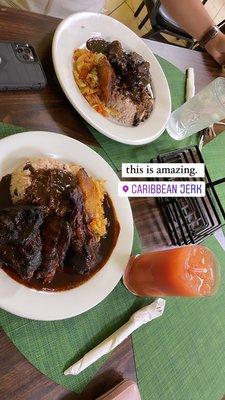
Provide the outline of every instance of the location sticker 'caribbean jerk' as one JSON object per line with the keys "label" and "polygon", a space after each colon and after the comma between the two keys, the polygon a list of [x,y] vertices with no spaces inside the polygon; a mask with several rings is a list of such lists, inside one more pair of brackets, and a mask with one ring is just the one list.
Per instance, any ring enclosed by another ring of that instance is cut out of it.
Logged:
{"label": "location sticker 'caribbean jerk'", "polygon": [[219,280],[219,268],[218,263],[213,253],[206,247],[199,245],[190,245],[182,247],[176,248],[164,251],[159,251],[135,256],[131,257],[126,269],[124,276],[124,285],[133,293],[140,296],[148,296],[152,297],[165,296],[177,296],[200,297],[213,295],[217,291]]}

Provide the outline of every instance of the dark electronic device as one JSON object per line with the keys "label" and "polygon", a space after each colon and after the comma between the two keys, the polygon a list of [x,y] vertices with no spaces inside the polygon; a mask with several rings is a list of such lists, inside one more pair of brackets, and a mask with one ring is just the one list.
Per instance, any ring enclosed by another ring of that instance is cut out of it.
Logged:
{"label": "dark electronic device", "polygon": [[19,90],[37,90],[43,88],[46,84],[46,78],[40,61],[34,49],[31,45],[27,44],[20,43],[0,42],[0,91]]}

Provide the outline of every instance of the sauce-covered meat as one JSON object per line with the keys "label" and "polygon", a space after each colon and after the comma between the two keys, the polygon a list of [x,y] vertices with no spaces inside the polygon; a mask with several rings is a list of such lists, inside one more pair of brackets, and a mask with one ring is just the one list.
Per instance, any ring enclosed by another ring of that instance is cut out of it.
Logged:
{"label": "sauce-covered meat", "polygon": [[42,244],[42,260],[41,267],[38,272],[37,275],[38,278],[43,279],[44,283],[51,282],[54,278],[56,272],[59,268],[63,268],[64,264],[64,260],[69,247],[72,234],[72,230],[68,222],[61,218],[57,215],[51,215],[46,217],[41,230]]}
{"label": "sauce-covered meat", "polygon": [[[136,125],[148,118],[152,110],[154,101],[152,97],[152,93],[149,92],[149,86],[151,83],[150,66],[149,62],[145,61],[142,56],[135,52],[128,52],[124,50],[121,43],[117,40],[110,42],[100,38],[90,38],[86,44],[87,48],[93,52],[101,53],[105,54],[109,62],[106,67],[106,61],[103,69],[99,68],[98,73],[101,85],[102,99],[105,103],[115,111],[117,115],[117,119],[122,123],[124,119],[125,124],[137,126]],[[127,113],[123,110],[122,103],[124,104],[124,108],[127,109]],[[130,119],[127,114],[133,115]],[[112,71],[116,71],[113,75]],[[119,117],[123,114],[123,118]]]}
{"label": "sauce-covered meat", "polygon": [[67,171],[63,171],[56,169],[42,169],[36,170],[31,166],[27,165],[26,168],[30,168],[31,175],[30,180],[31,178],[32,183],[26,190],[24,198],[19,204],[31,204],[39,206],[47,213],[53,212],[60,216],[64,216],[69,210],[69,206],[68,199],[66,195],[66,191],[68,187],[76,187],[76,182],[75,178],[73,174]]}
{"label": "sauce-covered meat", "polygon": [[[43,179],[42,184],[49,182],[47,193],[43,194],[36,189],[35,200],[39,199],[41,204],[28,206],[21,205],[13,207],[9,195],[10,176],[4,177],[0,183],[0,197],[6,200],[0,203],[0,265],[12,278],[25,285],[40,290],[47,290],[51,291],[66,290],[80,285],[96,273],[106,262],[110,256],[116,243],[120,230],[110,198],[105,196],[104,205],[105,215],[108,221],[106,236],[99,241],[90,229],[89,224],[89,217],[85,212],[83,195],[79,186],[74,184],[70,185],[68,179],[63,180],[61,176],[57,175],[57,185],[43,173]],[[64,215],[53,213],[51,198],[53,194],[49,187],[53,187],[54,193],[57,187],[57,208],[62,200],[64,208]],[[43,198],[47,200],[48,207],[43,207]],[[51,178],[56,175],[51,174]]]}
{"label": "sauce-covered meat", "polygon": [[44,215],[40,208],[25,206],[23,207],[11,207],[0,210],[0,264],[6,267],[9,267],[16,271],[22,279],[30,279],[41,265],[42,259],[42,243],[40,231],[40,227],[44,219]]}

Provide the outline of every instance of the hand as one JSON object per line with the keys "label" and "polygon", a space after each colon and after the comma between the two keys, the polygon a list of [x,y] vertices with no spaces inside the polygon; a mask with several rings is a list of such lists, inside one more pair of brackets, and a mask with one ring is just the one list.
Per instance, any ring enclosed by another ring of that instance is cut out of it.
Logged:
{"label": "hand", "polygon": [[215,59],[215,61],[221,65],[225,65],[225,35],[221,32],[219,32],[217,36],[213,39],[212,39],[206,44],[205,48],[210,55]]}

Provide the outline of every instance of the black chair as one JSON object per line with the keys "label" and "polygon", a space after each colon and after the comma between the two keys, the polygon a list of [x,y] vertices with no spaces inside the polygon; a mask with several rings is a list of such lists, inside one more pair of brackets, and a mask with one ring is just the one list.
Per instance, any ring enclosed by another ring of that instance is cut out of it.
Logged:
{"label": "black chair", "polygon": [[[183,39],[188,42],[186,47],[193,48],[195,41],[192,36],[183,30],[179,25],[168,13],[164,7],[159,0],[143,0],[140,5],[134,14],[135,17],[137,17],[145,5],[147,9],[147,14],[138,26],[140,30],[149,19],[151,24],[151,29],[148,33],[143,36],[144,38],[153,39],[157,39],[164,42],[168,42],[160,33],[165,33],[174,36],[179,39]],[[204,5],[208,0],[204,0],[203,3]]]}

